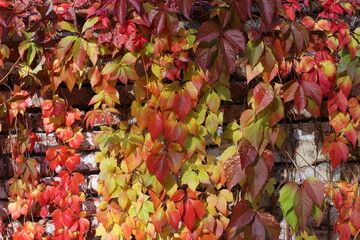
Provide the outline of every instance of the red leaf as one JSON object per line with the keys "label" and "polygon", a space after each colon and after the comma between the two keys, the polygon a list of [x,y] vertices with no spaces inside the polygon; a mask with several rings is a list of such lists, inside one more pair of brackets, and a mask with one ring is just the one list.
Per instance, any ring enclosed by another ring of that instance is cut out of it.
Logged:
{"label": "red leaf", "polygon": [[193,228],[193,224],[195,220],[195,211],[192,206],[189,200],[185,202],[185,210],[183,220],[186,227],[187,227],[191,232]]}
{"label": "red leaf", "polygon": [[356,130],[353,126],[353,124],[349,123],[344,132],[345,135],[348,140],[350,140],[350,141],[355,148],[356,143],[358,139],[359,133],[360,132]]}
{"label": "red leaf", "polygon": [[196,37],[196,42],[204,41],[209,42],[219,37],[220,33],[220,30],[219,25],[212,21],[206,21],[205,23],[204,21],[198,30]]}
{"label": "red leaf", "polygon": [[294,209],[299,222],[300,230],[303,231],[305,230],[309,217],[310,217],[313,206],[313,202],[306,192],[304,188],[300,188],[295,195],[294,200]]}
{"label": "red leaf", "polygon": [[239,141],[238,151],[240,156],[241,163],[241,167],[244,168],[245,168],[254,162],[258,154],[256,150],[249,141],[244,138]]}
{"label": "red leaf", "polygon": [[186,139],[188,134],[188,129],[185,123],[178,122],[175,126],[173,130],[174,140],[180,144],[182,146]]}
{"label": "red leaf", "polygon": [[157,34],[159,34],[164,30],[166,19],[166,13],[163,11],[162,11],[159,13],[160,17],[157,27]]}
{"label": "red leaf", "polygon": [[185,118],[188,113],[190,112],[191,108],[191,98],[189,94],[185,91],[180,91],[182,92],[177,93],[175,98],[174,101],[173,109],[174,111],[179,117],[181,121],[184,121]]}
{"label": "red leaf", "polygon": [[317,83],[310,81],[303,81],[302,84],[305,94],[310,97],[316,102],[318,106],[321,106],[322,98],[322,92],[321,88]]}
{"label": "red leaf", "polygon": [[259,4],[260,11],[265,23],[266,28],[270,28],[273,18],[275,11],[275,1],[273,0],[257,0],[258,6]]}
{"label": "red leaf", "polygon": [[152,154],[147,158],[146,163],[148,168],[150,172],[150,173],[155,174],[155,175],[160,182],[163,183],[169,172],[170,171],[166,157],[167,156],[163,154],[159,154],[157,155]]}
{"label": "red leaf", "polygon": [[295,99],[295,94],[299,86],[299,84],[297,80],[292,80],[288,82],[282,87],[284,99],[284,103],[289,102]]}
{"label": "red leaf", "polygon": [[332,166],[334,170],[338,165],[339,165],[342,160],[346,162],[346,161],[348,157],[349,150],[346,144],[349,142],[345,138],[341,136],[336,139],[333,133],[325,138],[322,149],[322,153],[328,153],[331,160]]}
{"label": "red leaf", "polygon": [[239,227],[244,226],[250,223],[253,219],[255,214],[253,208],[252,210],[251,205],[249,201],[243,199],[235,205],[232,212],[229,223],[228,228]]}
{"label": "red leaf", "polygon": [[337,233],[338,231],[340,235],[340,239],[344,239],[345,240],[350,239],[351,234],[350,229],[348,225],[348,223],[344,223],[346,222],[342,223],[337,223],[335,226],[335,230]]}
{"label": "red leaf", "polygon": [[182,13],[186,18],[190,20],[190,13],[193,5],[193,1],[191,0],[175,0],[175,2],[177,6]]}
{"label": "red leaf", "polygon": [[151,135],[152,140],[154,140],[163,130],[163,122],[161,112],[154,110],[149,113],[149,116],[148,129]]}
{"label": "red leaf", "polygon": [[127,12],[127,0],[116,0],[114,8],[115,12],[115,14],[120,24],[123,25],[125,24],[125,20]]}
{"label": "red leaf", "polygon": [[300,84],[296,91],[294,96],[295,104],[299,116],[302,113],[306,106],[307,100],[304,91],[303,87]]}
{"label": "red leaf", "polygon": [[170,143],[168,148],[167,157],[169,166],[171,171],[177,175],[182,164],[183,160],[183,158],[181,154],[176,150],[177,146],[175,145],[177,145],[180,147],[178,144],[174,143]]}
{"label": "red leaf", "polygon": [[196,59],[198,63],[205,73],[209,66],[213,65],[214,61],[213,57],[216,51],[217,51],[217,47],[216,43],[214,46],[208,46],[204,47],[200,44],[198,48],[196,50]]}
{"label": "red leaf", "polygon": [[243,52],[245,52],[245,39],[242,32],[240,30],[236,29],[227,29],[223,34],[226,39],[236,48],[242,51]]}
{"label": "red leaf", "polygon": [[350,218],[350,221],[355,228],[356,230],[360,230],[360,206],[355,203],[352,208],[352,210],[349,220]]}
{"label": "red leaf", "polygon": [[234,156],[226,160],[226,162],[224,164],[224,171],[226,180],[226,184],[229,190],[231,190],[233,186],[234,186],[244,179],[246,175],[244,170],[241,167],[240,156],[239,154],[235,154]]}
{"label": "red leaf", "polygon": [[266,238],[266,230],[264,226],[258,217],[259,216],[255,216],[254,221],[252,224],[252,236],[251,234],[252,239],[257,240],[265,240]]}
{"label": "red leaf", "polygon": [[182,200],[185,196],[185,194],[184,190],[180,189],[178,190],[172,195],[171,200],[171,201],[178,202]]}
{"label": "red leaf", "polygon": [[247,175],[249,179],[248,180],[251,195],[255,198],[260,191],[263,187],[267,180],[268,176],[268,169],[266,164],[262,158],[260,158],[257,163],[254,167],[248,167],[246,170]]}
{"label": "red leaf", "polygon": [[221,39],[220,42],[220,49],[224,60],[225,58],[226,62],[227,68],[228,73],[230,73],[232,69],[236,62],[236,52],[233,46],[225,39]]}
{"label": "red leaf", "polygon": [[40,215],[43,219],[47,218],[48,214],[48,211],[47,206],[42,206],[41,208]]}
{"label": "red leaf", "polygon": [[175,230],[178,229],[179,223],[181,219],[181,216],[179,212],[174,206],[175,205],[169,205],[173,207],[171,207],[167,209],[168,223],[169,221],[170,226],[172,226]]}
{"label": "red leaf", "polygon": [[196,218],[200,220],[205,213],[205,207],[203,203],[200,200],[188,199],[185,204],[184,214],[183,219],[185,225],[192,233],[192,231],[194,227],[194,222]]}
{"label": "red leaf", "polygon": [[265,227],[270,237],[270,239],[279,239],[280,231],[280,225],[274,216],[268,213],[259,213],[258,211],[258,215],[261,221]]}
{"label": "red leaf", "polygon": [[307,194],[316,205],[320,208],[321,208],[324,199],[325,193],[325,187],[323,183],[318,179],[314,177],[310,177],[306,179],[303,184],[305,191]]}
{"label": "red leaf", "polygon": [[265,149],[261,156],[262,158],[265,162],[269,171],[271,170],[274,165],[274,156],[273,152],[269,151],[271,150],[266,149],[266,151]]}
{"label": "red leaf", "polygon": [[258,113],[265,108],[273,101],[274,95],[273,89],[271,85],[270,84],[265,82],[260,82],[254,89],[255,109],[256,113]]}
{"label": "red leaf", "polygon": [[302,20],[302,24],[308,27],[308,28],[312,28],[315,24],[315,22],[312,17],[308,16],[305,16]]}

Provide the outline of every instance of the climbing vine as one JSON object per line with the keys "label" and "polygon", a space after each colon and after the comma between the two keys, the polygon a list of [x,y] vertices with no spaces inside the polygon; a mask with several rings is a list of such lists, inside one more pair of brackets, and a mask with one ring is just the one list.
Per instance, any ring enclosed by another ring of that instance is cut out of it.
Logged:
{"label": "climbing vine", "polygon": [[[214,0],[210,1],[186,0],[103,0],[50,1],[0,0],[0,68],[7,70],[1,81],[0,116],[9,125],[10,161],[13,167],[13,176],[9,180],[9,201],[8,210],[15,227],[9,234],[15,239],[86,239],[91,236],[89,219],[85,210],[84,175],[77,170],[81,160],[78,150],[84,139],[83,131],[98,130],[94,143],[100,148],[95,157],[100,169],[97,188],[100,199],[96,214],[97,225],[95,235],[107,239],[279,239],[281,217],[262,204],[265,197],[278,198],[282,214],[287,225],[286,232],[300,239],[316,239],[308,225],[311,218],[320,226],[327,205],[331,202],[339,213],[334,228],[342,240],[358,236],[360,229],[358,186],[357,178],[351,182],[323,182],[314,177],[277,183],[272,174],[276,152],[282,151],[287,133],[283,126],[291,119],[298,122],[313,119],[327,119],[332,130],[323,138],[321,153],[327,155],[333,170],[340,167],[359,146],[360,101],[360,49],[359,2],[355,0],[286,0]],[[34,96],[46,98],[41,103],[42,129],[47,136],[53,135],[58,146],[46,149],[45,159],[51,171],[51,181],[40,180],[39,161],[31,157],[35,145],[42,141],[28,124],[25,114]],[[226,110],[221,106],[232,100],[230,83],[239,71],[243,72],[246,85],[246,99],[238,99],[244,106],[240,118],[225,123]],[[77,109],[60,96],[60,87],[71,91],[90,86],[94,92],[85,111]],[[122,111],[119,88],[125,85],[132,86],[133,101],[129,113]],[[222,151],[218,156],[209,153],[209,143],[219,146]],[[45,232],[45,224],[51,218],[54,227],[53,233]],[[16,79],[8,78],[16,70]]]}

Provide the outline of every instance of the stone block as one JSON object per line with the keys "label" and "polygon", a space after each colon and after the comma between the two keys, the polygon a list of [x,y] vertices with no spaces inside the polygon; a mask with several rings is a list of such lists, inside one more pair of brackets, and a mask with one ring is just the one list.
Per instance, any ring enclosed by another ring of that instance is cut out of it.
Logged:
{"label": "stone block", "polygon": [[0,199],[8,199],[9,195],[9,185],[7,180],[3,180],[1,181],[0,182]]}
{"label": "stone block", "polygon": [[[330,181],[336,181],[340,180],[340,178],[341,172],[339,168],[334,169],[333,171],[330,163],[321,163],[321,164],[314,166],[307,166],[298,168],[298,169],[294,168],[290,169],[289,173],[291,181],[300,182],[305,179],[309,177],[316,177],[323,182],[326,183]],[[331,174],[333,175],[331,180]]]}
{"label": "stone block", "polygon": [[82,172],[94,172],[99,171],[99,169],[98,165],[95,161],[96,152],[86,152],[84,153],[80,153],[81,160],[80,164],[76,166],[75,171]]}
{"label": "stone block", "polygon": [[9,216],[8,211],[8,201],[0,201],[0,219],[4,220],[3,221],[7,220]]}
{"label": "stone block", "polygon": [[96,214],[97,208],[99,205],[101,201],[99,198],[88,198],[82,205],[82,210],[87,212],[87,217],[95,216]]}
{"label": "stone block", "polygon": [[87,178],[87,182],[86,187],[88,194],[92,195],[93,196],[97,196],[98,192],[97,190],[98,184],[98,175],[92,174],[94,175],[89,175]]}

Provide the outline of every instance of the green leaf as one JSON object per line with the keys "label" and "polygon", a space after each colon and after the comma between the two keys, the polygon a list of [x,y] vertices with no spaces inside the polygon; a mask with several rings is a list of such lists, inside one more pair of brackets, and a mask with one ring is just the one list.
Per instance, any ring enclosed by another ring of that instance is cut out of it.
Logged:
{"label": "green leaf", "polygon": [[296,193],[298,189],[298,185],[294,182],[289,182],[285,186],[284,185],[280,191],[280,196],[279,198],[280,206],[282,210],[284,215],[288,215],[286,214],[293,208],[294,204],[294,198]]}
{"label": "green leaf", "polygon": [[74,45],[72,51],[74,62],[79,69],[82,70],[85,68],[86,56],[86,42],[85,40],[81,38],[77,38],[74,43]]}
{"label": "green leaf", "polygon": [[211,112],[215,113],[215,115],[218,111],[220,106],[220,99],[218,95],[214,92],[211,92],[211,93],[207,95],[206,102],[207,105]]}
{"label": "green leaf", "polygon": [[31,65],[31,64],[33,61],[35,57],[36,53],[36,44],[34,43],[30,43],[30,45],[28,49],[27,56],[27,64],[30,65]]}
{"label": "green leaf", "polygon": [[98,59],[99,51],[98,45],[97,43],[89,42],[85,42],[86,44],[86,52],[89,58],[93,65],[96,65]]}
{"label": "green leaf", "polygon": [[124,64],[127,65],[135,63],[138,57],[139,56],[137,56],[134,54],[130,52],[129,52],[125,54],[122,58],[120,62],[120,64]]}
{"label": "green leaf", "polygon": [[63,30],[76,33],[77,32],[77,28],[74,26],[75,25],[71,23],[66,21],[62,21],[58,23],[58,27],[59,26],[61,30]]}
{"label": "green leaf", "polygon": [[66,55],[69,50],[73,45],[74,41],[78,38],[75,36],[68,36],[62,39],[61,39],[57,47],[57,55],[59,59],[59,61],[63,61]]}
{"label": "green leaf", "polygon": [[111,74],[116,70],[119,68],[119,64],[115,63],[109,63],[105,65],[101,72],[101,75]]}
{"label": "green leaf", "polygon": [[196,173],[189,168],[184,172],[184,173],[181,179],[182,184],[187,184],[191,190],[196,191],[196,189],[199,184],[200,183],[199,178]]}
{"label": "green leaf", "polygon": [[98,21],[98,17],[96,15],[95,17],[89,18],[85,23],[82,28],[82,33],[83,33],[88,29],[92,28]]}
{"label": "green leaf", "polygon": [[263,42],[260,38],[259,40],[253,41],[249,41],[246,46],[246,54],[252,68],[254,68],[257,64],[264,51],[264,47],[265,47]]}
{"label": "green leaf", "polygon": [[221,161],[225,161],[236,154],[238,150],[237,146],[231,146],[229,147],[220,155],[219,160]]}
{"label": "green leaf", "polygon": [[217,117],[214,113],[210,112],[207,118],[206,117],[205,126],[206,128],[211,135],[214,135],[216,132],[218,128],[218,122],[219,122]]}

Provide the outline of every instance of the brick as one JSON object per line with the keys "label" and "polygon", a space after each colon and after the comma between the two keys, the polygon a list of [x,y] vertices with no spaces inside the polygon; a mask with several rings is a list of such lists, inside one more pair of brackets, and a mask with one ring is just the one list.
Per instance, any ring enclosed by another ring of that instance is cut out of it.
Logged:
{"label": "brick", "polygon": [[238,122],[240,118],[241,114],[246,108],[242,105],[229,104],[225,104],[220,107],[223,109],[224,113],[224,123],[231,122],[229,121],[234,121],[234,120]]}
{"label": "brick", "polygon": [[230,85],[231,99],[232,97],[233,102],[246,102],[246,98],[248,91],[248,87],[246,83],[247,82],[231,82]]}
{"label": "brick", "polygon": [[[55,133],[48,133],[50,134],[42,133],[37,133],[38,137],[39,137],[40,141],[35,144],[34,152],[37,153],[45,153],[48,148],[58,147],[57,137],[56,139]],[[84,137],[84,141],[82,142],[81,143],[79,148],[78,149],[79,151],[84,150],[96,150],[99,148],[94,144],[94,140],[95,136],[99,133],[99,131],[95,131],[93,132],[83,132]]]}
{"label": "brick", "polygon": [[[332,169],[330,165],[330,163],[322,163],[316,166],[307,166],[299,168],[298,169],[294,168],[290,169],[290,181],[301,182],[299,181],[304,180],[309,177],[316,177],[322,181],[322,182],[326,183],[332,180],[332,181],[336,181],[340,180],[341,171],[339,167],[334,170],[330,170]],[[331,174],[333,175],[331,180]]]}
{"label": "brick", "polygon": [[[99,224],[97,218],[95,217],[91,217],[89,218],[90,224],[90,228],[87,236],[86,239],[94,239],[95,233],[96,235],[96,228],[97,228]],[[98,237],[96,238],[95,239],[101,239]]]}
{"label": "brick", "polygon": [[76,166],[76,167],[75,171],[82,172],[94,172],[99,171],[99,169],[98,165],[95,161],[96,152],[91,152],[89,153],[82,153],[80,154],[81,160],[80,164]]}
{"label": "brick", "polygon": [[0,219],[5,220],[7,220],[9,216],[8,213],[8,201],[0,201]]}
{"label": "brick", "polygon": [[123,86],[117,87],[117,89],[119,93],[120,97],[120,101],[121,105],[131,105],[132,103],[135,99],[133,91],[133,85],[125,85],[127,86]]}
{"label": "brick", "polygon": [[54,225],[52,220],[48,220],[45,224],[45,233],[50,235],[54,235],[55,229],[56,229],[55,225]]}
{"label": "brick", "polygon": [[58,146],[58,143],[56,138],[55,133],[48,133],[50,134],[42,133],[37,133],[37,135],[40,141],[36,143],[35,142],[34,152],[37,153],[45,153],[48,148],[53,148]]}
{"label": "brick", "polygon": [[82,210],[85,211],[86,211],[88,217],[95,216],[96,214],[97,208],[99,205],[101,201],[99,198],[88,198],[82,205]]}
{"label": "brick", "polygon": [[98,193],[97,189],[98,185],[98,175],[94,175],[96,174],[92,175],[89,175],[87,178],[87,183],[86,187],[87,191],[90,195],[96,196]]}
{"label": "brick", "polygon": [[9,185],[7,181],[8,180],[4,180],[0,181],[0,199],[8,199],[9,195],[8,192],[9,194]]}
{"label": "brick", "polygon": [[346,167],[342,167],[341,164],[339,168],[338,166],[338,169],[341,168],[341,179],[348,179],[348,181],[354,180],[353,179],[354,177],[359,176],[360,176],[360,165],[357,163],[348,163],[347,162]]}
{"label": "brick", "polygon": [[82,141],[80,146],[79,149],[80,150],[97,150],[99,149],[97,145],[94,142],[94,140],[96,136],[100,131],[94,131],[92,132],[83,132],[84,137],[84,141]]}

